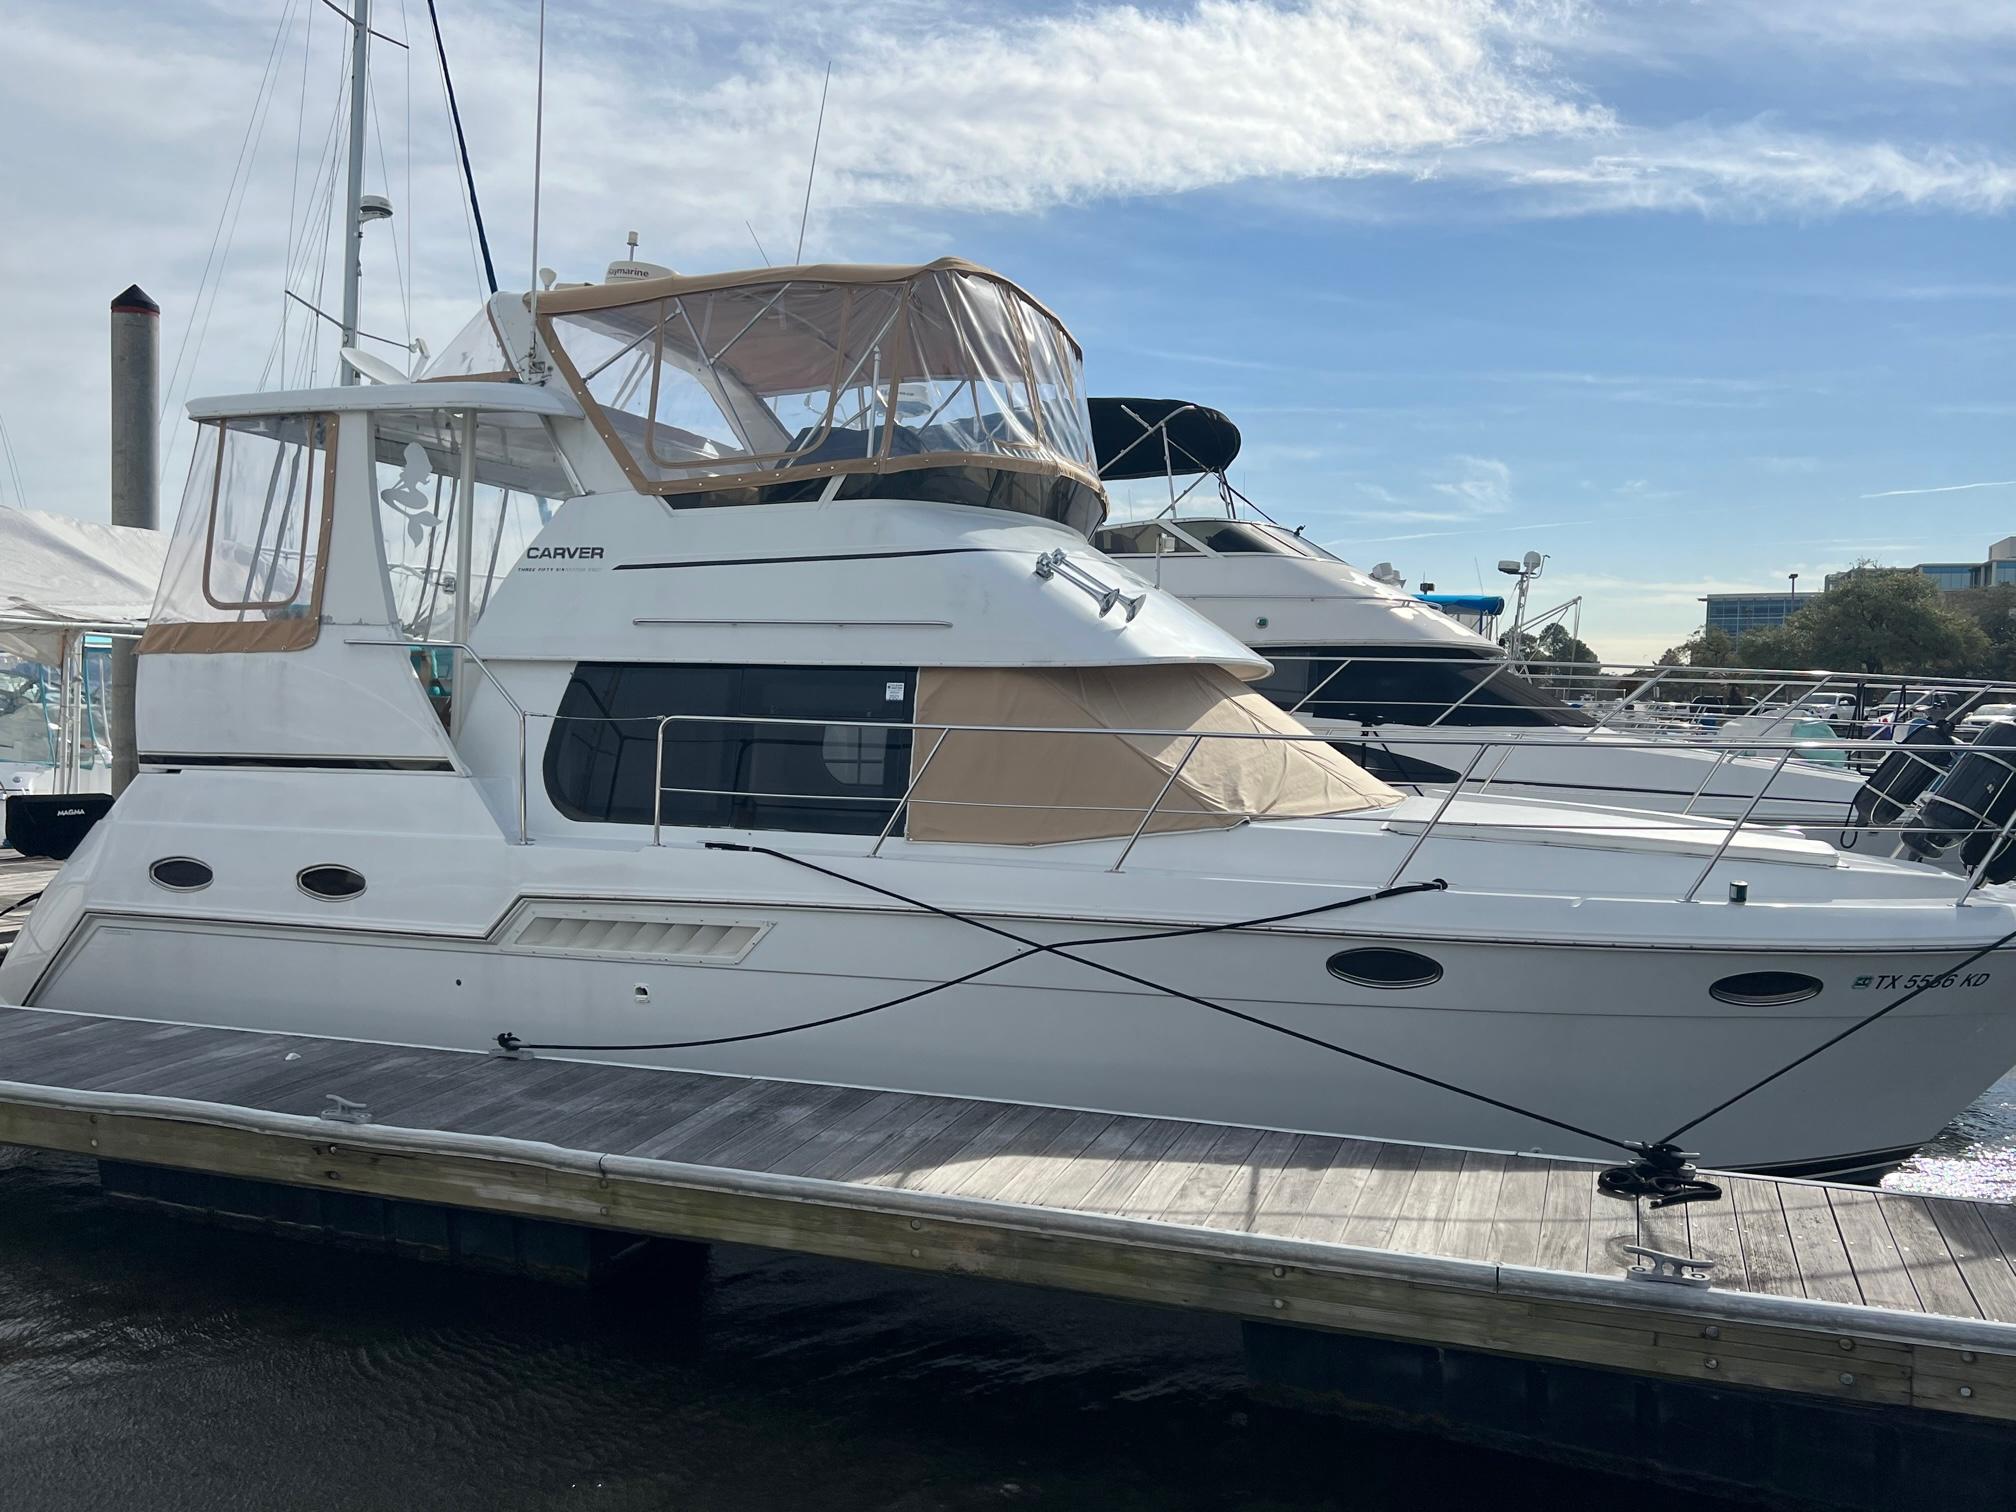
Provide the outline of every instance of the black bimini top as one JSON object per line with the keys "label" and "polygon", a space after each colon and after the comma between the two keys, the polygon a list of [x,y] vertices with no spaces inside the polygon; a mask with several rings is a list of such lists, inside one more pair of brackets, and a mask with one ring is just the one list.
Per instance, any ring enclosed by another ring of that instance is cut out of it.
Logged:
{"label": "black bimini top", "polygon": [[1092,397],[1088,401],[1095,450],[1101,480],[1114,481],[1159,477],[1170,471],[1178,475],[1224,471],[1240,453],[1241,435],[1235,424],[1220,411],[1183,400]]}

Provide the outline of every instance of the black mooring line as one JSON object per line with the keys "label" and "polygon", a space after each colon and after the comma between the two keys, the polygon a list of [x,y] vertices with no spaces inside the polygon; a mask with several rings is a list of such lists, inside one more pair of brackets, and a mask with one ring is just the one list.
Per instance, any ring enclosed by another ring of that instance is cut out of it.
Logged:
{"label": "black mooring line", "polygon": [[[709,849],[736,850],[766,855],[984,931],[1203,1008],[1485,1104],[1635,1154],[1641,1147],[1638,1143],[1605,1135],[1382,1059],[1076,954],[1062,945],[1034,941],[981,920],[894,891],[768,847],[715,842]],[[1445,890],[1447,883],[1440,880],[1382,890],[1329,905],[1333,910],[1403,893]],[[1227,930],[1252,926],[1233,924],[1171,933],[1209,932],[1210,928]],[[1275,921],[1297,915],[1275,915]]]}

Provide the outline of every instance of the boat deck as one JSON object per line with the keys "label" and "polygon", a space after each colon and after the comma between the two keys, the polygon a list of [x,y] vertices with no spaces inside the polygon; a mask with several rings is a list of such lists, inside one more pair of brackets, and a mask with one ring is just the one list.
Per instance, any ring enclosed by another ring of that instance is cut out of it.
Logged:
{"label": "boat deck", "polygon": [[[1323,1329],[2016,1422],[2016,1208],[1807,1183],[1730,1177],[1725,1200],[1660,1211],[1598,1196],[1592,1163],[826,1086],[0,1008],[0,1141],[307,1187],[692,1239],[743,1242],[859,1260],[1022,1281]],[[1715,1260],[1712,1290],[1626,1279],[1630,1242]],[[327,1120],[334,1096],[364,1105],[363,1124]]]}

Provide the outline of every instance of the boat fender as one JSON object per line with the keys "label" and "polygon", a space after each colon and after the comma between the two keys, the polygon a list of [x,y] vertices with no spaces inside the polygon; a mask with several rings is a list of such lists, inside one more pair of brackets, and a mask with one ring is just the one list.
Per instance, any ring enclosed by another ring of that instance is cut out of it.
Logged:
{"label": "boat fender", "polygon": [[1998,721],[1985,728],[1970,747],[1924,793],[1915,816],[1905,824],[1901,837],[1906,848],[1921,858],[1933,858],[1966,841],[1975,854],[1976,865],[1992,851],[2001,851],[2002,832],[2016,815],[2016,747],[2016,721]]}
{"label": "boat fender", "polygon": [[1949,726],[1928,723],[1908,733],[1897,749],[1886,755],[1850,802],[1860,828],[1892,825],[1937,777],[1951,766],[1955,742]]}

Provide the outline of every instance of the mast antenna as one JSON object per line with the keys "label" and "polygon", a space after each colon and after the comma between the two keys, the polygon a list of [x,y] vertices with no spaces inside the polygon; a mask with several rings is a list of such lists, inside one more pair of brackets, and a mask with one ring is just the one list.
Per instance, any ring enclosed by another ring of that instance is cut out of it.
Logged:
{"label": "mast antenna", "polygon": [[[344,348],[354,347],[358,341],[359,295],[363,227],[362,192],[368,84],[369,0],[353,0],[350,21],[353,30],[349,112],[348,168],[343,247],[344,254],[341,317],[341,343]],[[344,364],[340,381],[347,385],[359,381],[355,371]]]}
{"label": "mast antenna", "polygon": [[823,122],[831,76],[832,64],[830,59],[826,67],[807,182],[796,249],[794,256],[794,264],[802,263],[803,247],[821,140],[823,136]]}

